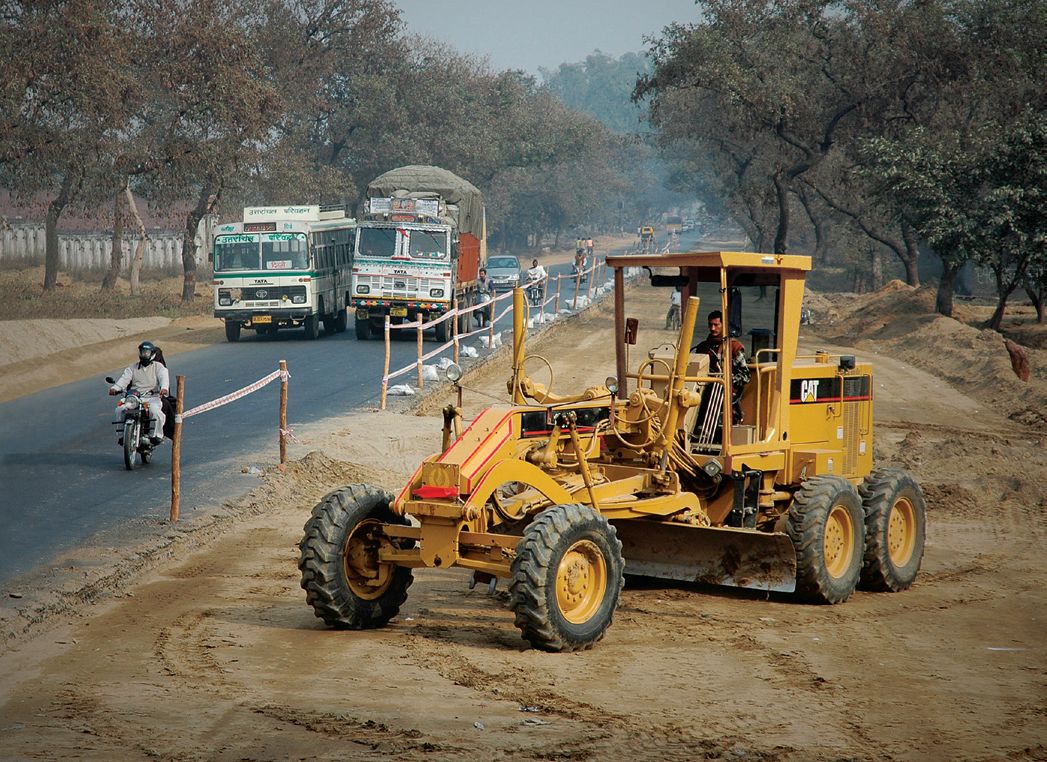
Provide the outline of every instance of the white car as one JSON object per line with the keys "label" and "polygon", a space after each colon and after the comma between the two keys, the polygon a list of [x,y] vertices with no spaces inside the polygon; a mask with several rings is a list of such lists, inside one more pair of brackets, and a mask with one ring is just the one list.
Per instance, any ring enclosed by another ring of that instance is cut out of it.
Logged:
{"label": "white car", "polygon": [[521,281],[521,266],[517,257],[510,255],[497,255],[489,258],[486,267],[488,276],[491,280],[496,290],[510,290],[520,285]]}

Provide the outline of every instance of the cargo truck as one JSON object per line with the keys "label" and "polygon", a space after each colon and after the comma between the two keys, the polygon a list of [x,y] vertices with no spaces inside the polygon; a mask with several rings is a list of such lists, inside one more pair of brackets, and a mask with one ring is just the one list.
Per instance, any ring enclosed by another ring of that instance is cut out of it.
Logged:
{"label": "cargo truck", "polygon": [[[478,270],[486,260],[486,224],[482,194],[475,186],[444,168],[416,165],[401,167],[382,174],[368,185],[356,232],[355,258],[352,276],[352,299],[355,310],[356,338],[364,340],[381,332],[387,315],[393,323],[410,322],[420,313],[426,322],[443,315],[455,306],[470,307],[479,300]],[[435,326],[437,341],[446,341],[452,333],[451,319]],[[461,317],[460,330],[468,328],[468,317]]]}

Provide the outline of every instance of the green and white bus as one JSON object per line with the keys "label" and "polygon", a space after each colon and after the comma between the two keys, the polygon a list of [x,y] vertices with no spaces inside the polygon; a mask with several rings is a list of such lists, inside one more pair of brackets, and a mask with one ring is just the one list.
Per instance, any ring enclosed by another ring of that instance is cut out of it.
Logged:
{"label": "green and white bus", "polygon": [[345,331],[347,324],[346,306],[350,299],[351,277],[356,220],[347,217],[343,208],[329,210],[313,204],[309,206],[264,207],[245,207],[243,222],[223,224],[217,227],[214,239],[214,279],[215,317],[224,320],[227,341],[238,342],[242,328],[250,328],[263,335],[274,335],[280,328],[303,327],[307,339],[317,338],[321,320],[328,333]]}

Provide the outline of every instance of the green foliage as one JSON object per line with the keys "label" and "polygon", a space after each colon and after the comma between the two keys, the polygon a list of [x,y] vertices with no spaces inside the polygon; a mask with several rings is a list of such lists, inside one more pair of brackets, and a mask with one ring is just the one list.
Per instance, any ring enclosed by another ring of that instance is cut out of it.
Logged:
{"label": "green foliage", "polygon": [[597,50],[580,62],[562,64],[554,71],[540,69],[546,86],[557,98],[569,107],[587,114],[598,120],[607,128],[619,134],[631,134],[644,130],[643,113],[630,99],[637,78],[650,73],[650,63],[638,53],[627,53],[615,59]]}
{"label": "green foliage", "polygon": [[[787,246],[792,214],[802,193],[804,209],[821,231],[866,238],[893,251],[905,265],[911,282],[917,283],[916,255],[919,248],[933,250],[944,262],[946,291],[961,263],[972,258],[993,271],[1002,303],[1044,255],[1042,127],[1047,101],[1043,73],[1047,68],[1047,5],[1037,0],[906,0],[902,2],[793,0],[703,0],[700,23],[670,26],[651,46],[652,72],[639,80],[633,97],[646,101],[662,150],[675,162],[677,181],[723,196],[722,208],[746,228],[755,245],[768,240],[773,225],[776,249]],[[951,290],[938,306],[949,309]]]}

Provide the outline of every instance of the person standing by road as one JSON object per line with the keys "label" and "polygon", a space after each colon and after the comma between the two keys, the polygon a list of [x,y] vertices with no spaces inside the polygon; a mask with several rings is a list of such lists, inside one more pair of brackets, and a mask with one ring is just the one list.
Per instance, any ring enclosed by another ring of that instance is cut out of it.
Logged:
{"label": "person standing by road", "polygon": [[486,268],[480,268],[478,276],[478,287],[481,303],[486,303],[487,306],[476,311],[477,320],[481,327],[490,322],[493,317],[493,304],[494,284],[492,279],[488,276]]}
{"label": "person standing by road", "polygon": [[674,288],[671,293],[670,302],[670,306],[666,318],[666,330],[675,330],[679,328],[681,323],[681,315],[682,295],[679,288]]}

